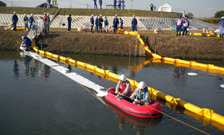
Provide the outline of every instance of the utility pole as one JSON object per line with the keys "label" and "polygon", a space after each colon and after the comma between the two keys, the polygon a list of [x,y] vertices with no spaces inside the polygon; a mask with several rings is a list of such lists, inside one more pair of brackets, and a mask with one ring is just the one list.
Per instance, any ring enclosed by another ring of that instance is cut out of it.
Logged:
{"label": "utility pole", "polygon": [[70,1],[70,8],[72,8],[71,2],[73,1]]}

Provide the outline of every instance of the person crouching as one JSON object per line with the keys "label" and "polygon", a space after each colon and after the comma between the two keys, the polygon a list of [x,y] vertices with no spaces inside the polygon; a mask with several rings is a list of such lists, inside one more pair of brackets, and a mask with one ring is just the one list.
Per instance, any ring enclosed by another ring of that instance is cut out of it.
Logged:
{"label": "person crouching", "polygon": [[146,105],[148,105],[151,101],[150,97],[150,93],[145,83],[146,82],[141,81],[136,89],[132,94],[130,97],[130,98],[134,99],[133,104],[136,104],[141,105],[139,104],[140,102]]}
{"label": "person crouching", "polygon": [[23,36],[22,37],[23,42],[22,45],[22,46],[27,48],[26,49],[25,51],[31,50],[31,46],[32,42],[30,39],[30,38]]}

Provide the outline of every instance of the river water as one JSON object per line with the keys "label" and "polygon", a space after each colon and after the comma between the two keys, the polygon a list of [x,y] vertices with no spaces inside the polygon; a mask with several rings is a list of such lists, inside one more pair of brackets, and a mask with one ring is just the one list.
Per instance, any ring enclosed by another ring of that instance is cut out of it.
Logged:
{"label": "river water", "polygon": [[[0,52],[0,87],[0,131],[1,135],[34,135],[38,134],[47,135],[51,134],[58,135],[104,135],[145,135],[149,134],[154,135],[162,135],[166,134],[175,135],[183,134],[184,135],[195,134],[199,135],[203,133],[195,129],[164,115],[161,118],[144,120],[128,116],[115,108],[109,104],[105,102],[104,98],[100,98],[96,97],[94,91],[81,86],[48,66],[35,60],[30,57],[25,55],[21,52],[3,52]],[[186,101],[203,108],[208,108],[212,109],[219,114],[224,115],[224,89],[220,88],[220,84],[224,84],[224,76],[219,74],[214,74],[182,67],[176,67],[173,65],[162,63],[157,63],[151,62],[140,68],[137,66],[149,58],[134,58],[111,56],[87,55],[67,55],[71,58],[92,64],[111,71],[118,74],[124,73],[129,78],[139,81],[145,81],[147,85],[177,98],[181,98]],[[224,126],[216,125],[212,122],[197,116],[179,107],[172,106],[164,101],[158,99],[161,103],[163,107],[163,112],[200,130],[210,134],[224,134]],[[115,87],[116,83],[105,79],[87,71],[60,63],[72,71],[77,73],[106,88]],[[198,61],[224,67],[224,63],[220,61]],[[197,72],[198,76],[188,76],[187,72]]]}

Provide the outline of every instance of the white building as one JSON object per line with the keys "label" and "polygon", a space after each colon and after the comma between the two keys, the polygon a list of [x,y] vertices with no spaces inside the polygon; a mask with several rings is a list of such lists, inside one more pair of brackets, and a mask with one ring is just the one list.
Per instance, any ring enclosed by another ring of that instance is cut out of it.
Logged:
{"label": "white building", "polygon": [[173,11],[172,10],[172,7],[168,4],[167,3],[163,4],[163,5],[159,7],[158,11],[169,12]]}

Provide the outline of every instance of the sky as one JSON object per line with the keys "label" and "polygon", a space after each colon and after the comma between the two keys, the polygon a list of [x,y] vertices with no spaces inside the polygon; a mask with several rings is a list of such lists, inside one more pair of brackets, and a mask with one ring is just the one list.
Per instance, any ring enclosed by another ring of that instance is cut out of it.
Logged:
{"label": "sky", "polygon": [[[183,10],[185,10],[185,14],[189,12],[193,13],[194,17],[201,18],[205,18],[214,17],[214,14],[218,11],[224,10],[224,0],[125,0],[126,9],[135,9],[146,10],[150,10],[150,4],[153,3],[157,10],[161,5],[167,3],[172,7],[172,11],[182,13]],[[89,8],[93,8],[94,6],[93,0],[57,0],[58,4],[59,7],[64,8],[68,8],[72,7],[73,8],[87,8],[87,4],[89,4]],[[0,0],[1,1],[5,2],[8,6],[31,7],[35,7],[40,4],[46,2],[46,0]],[[103,8],[106,8],[107,3],[108,4],[113,4],[113,0],[103,0]],[[97,4],[98,2],[100,0],[97,0]]]}

